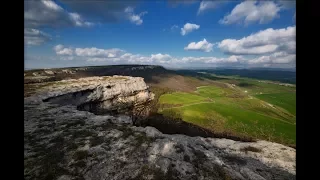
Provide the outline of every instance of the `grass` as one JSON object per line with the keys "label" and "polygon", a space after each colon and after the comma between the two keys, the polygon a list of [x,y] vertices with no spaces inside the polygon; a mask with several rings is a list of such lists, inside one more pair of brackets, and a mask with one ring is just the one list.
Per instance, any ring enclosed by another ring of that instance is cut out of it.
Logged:
{"label": "grass", "polygon": [[286,110],[294,115],[296,115],[296,93],[272,93],[270,94],[266,94],[256,95],[256,97],[260,99],[270,103],[278,106]]}
{"label": "grass", "polygon": [[[246,78],[238,79],[225,79],[219,80],[219,82],[227,83],[226,86],[206,86],[198,87],[194,93],[176,92],[160,96],[159,103],[167,106],[160,106],[159,112],[165,115],[170,116],[173,110],[182,115],[183,120],[212,130],[216,132],[227,132],[232,134],[245,135],[256,138],[279,142],[285,144],[295,144],[296,139],[295,94],[295,87],[288,87],[275,84],[269,84]],[[168,104],[176,105],[170,107]]]}
{"label": "grass", "polygon": [[160,99],[160,103],[175,104],[183,104],[183,105],[192,103],[201,102],[205,100],[206,98],[196,95],[195,95],[188,93],[179,92],[175,92],[171,94],[166,94],[165,96],[161,96]]}

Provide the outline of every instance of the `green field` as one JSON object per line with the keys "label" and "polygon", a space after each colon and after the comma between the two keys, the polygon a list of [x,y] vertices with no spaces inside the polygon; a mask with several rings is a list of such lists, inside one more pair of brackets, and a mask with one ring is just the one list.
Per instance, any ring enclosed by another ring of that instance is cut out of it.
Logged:
{"label": "green field", "polygon": [[173,111],[179,114],[183,120],[218,132],[229,132],[235,134],[239,134],[262,139],[279,142],[285,144],[295,144],[296,138],[296,108],[295,87],[288,87],[275,84],[270,84],[251,79],[242,79],[238,80],[232,79],[219,81],[227,84],[224,86],[206,86],[198,87],[194,93],[177,92],[162,95],[159,100],[160,104],[172,104],[176,106],[160,108],[158,112],[169,115]]}
{"label": "green field", "polygon": [[276,105],[285,109],[294,115],[296,115],[296,94],[294,93],[273,93],[269,94],[264,94],[256,95],[257,98],[261,99],[270,103]]}
{"label": "green field", "polygon": [[182,93],[178,93],[166,94],[165,96],[161,96],[160,99],[160,103],[175,104],[188,104],[192,103],[201,102],[205,100],[205,98],[204,97],[191,94],[187,93],[184,93],[180,92]]}

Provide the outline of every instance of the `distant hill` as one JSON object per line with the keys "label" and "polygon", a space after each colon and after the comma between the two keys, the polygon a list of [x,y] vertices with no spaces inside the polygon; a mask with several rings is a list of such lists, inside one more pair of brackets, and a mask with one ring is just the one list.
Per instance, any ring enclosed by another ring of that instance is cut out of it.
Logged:
{"label": "distant hill", "polygon": [[[203,72],[212,73],[217,75],[232,76],[236,76],[252,78],[263,80],[279,81],[279,82],[295,84],[296,82],[296,72],[292,69],[286,69],[288,70],[280,69],[263,68],[247,69],[218,69],[220,68],[212,69],[194,69],[192,70],[188,69],[172,70],[166,69],[162,66],[150,65],[110,65],[108,66],[97,66],[77,67],[59,68],[45,69],[41,69],[25,70],[25,82],[33,82],[32,78],[27,77],[42,76],[49,76],[48,81],[56,80],[60,80],[68,78],[76,78],[92,76],[102,76],[121,75],[139,77],[143,77],[147,83],[158,83],[154,81],[159,81],[159,78],[162,79],[172,78],[174,76],[179,79],[183,76],[190,76],[200,78],[200,79],[209,78],[196,72]],[[214,80],[212,77],[209,79]]]}
{"label": "distant hill", "polygon": [[212,70],[204,69],[202,70],[200,69],[196,70],[178,70],[176,71],[183,74],[196,75],[196,73],[200,71],[203,72],[212,73],[217,75],[230,76],[238,76],[242,77],[253,78],[263,80],[280,81],[278,82],[296,84],[296,72],[292,70],[282,70],[276,69],[278,70],[272,69],[210,69]]}

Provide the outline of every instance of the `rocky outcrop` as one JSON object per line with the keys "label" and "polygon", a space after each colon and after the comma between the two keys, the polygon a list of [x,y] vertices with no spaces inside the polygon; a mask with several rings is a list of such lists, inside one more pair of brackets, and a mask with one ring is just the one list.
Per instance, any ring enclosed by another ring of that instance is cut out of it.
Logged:
{"label": "rocky outcrop", "polygon": [[148,89],[142,78],[136,78],[124,76],[114,76],[112,77],[96,77],[73,80],[60,81],[39,91],[34,95],[25,99],[24,111],[25,119],[25,141],[25,179],[90,179],[94,180],[105,179],[121,180],[126,179],[229,179],[250,179],[254,180],[281,179],[295,179],[295,149],[267,141],[243,142],[226,139],[195,137],[177,134],[164,134],[153,127],[141,127],[133,126],[130,117],[125,115],[96,115],[87,111],[79,111],[79,106],[90,103],[95,102],[95,107],[110,109],[126,108],[145,103],[153,99],[153,94]]}
{"label": "rocky outcrop", "polygon": [[50,86],[41,90],[35,95],[25,99],[26,103],[38,103],[43,101],[63,105],[72,105],[76,106],[81,110],[92,111],[96,113],[115,110],[121,110],[135,107],[153,100],[154,94],[148,91],[148,87],[143,80],[144,79],[139,77],[119,76],[106,76],[104,77],[92,77],[59,81]]}

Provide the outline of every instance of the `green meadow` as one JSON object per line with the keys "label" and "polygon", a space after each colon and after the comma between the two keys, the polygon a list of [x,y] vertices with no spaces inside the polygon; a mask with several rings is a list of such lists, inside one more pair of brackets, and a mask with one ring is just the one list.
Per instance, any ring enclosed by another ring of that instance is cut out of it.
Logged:
{"label": "green meadow", "polygon": [[[217,132],[227,132],[236,135],[243,135],[266,140],[287,144],[294,145],[296,141],[296,108],[295,87],[290,87],[262,82],[254,79],[243,78],[241,79],[232,78],[219,81],[225,86],[212,85],[199,87],[193,93],[179,92],[175,92],[162,95],[159,100],[160,105],[159,112],[165,115],[175,114],[179,114],[183,120]],[[167,105],[173,105],[171,107]]]}

